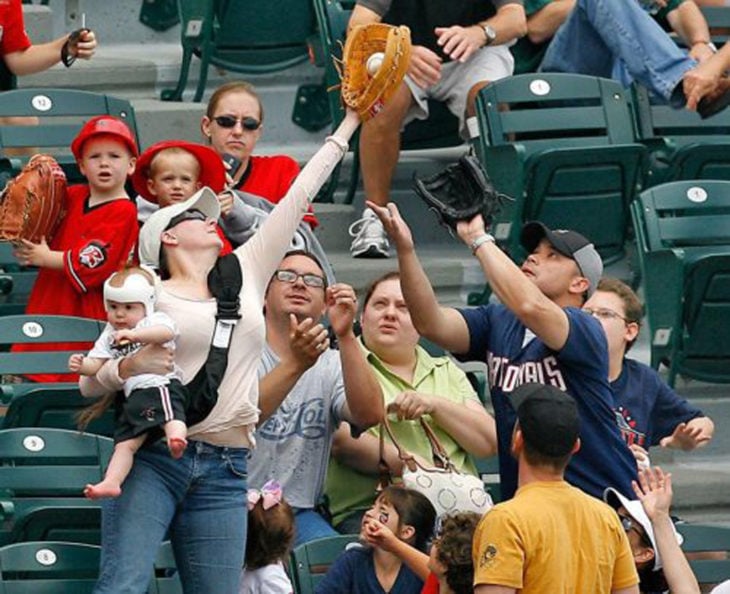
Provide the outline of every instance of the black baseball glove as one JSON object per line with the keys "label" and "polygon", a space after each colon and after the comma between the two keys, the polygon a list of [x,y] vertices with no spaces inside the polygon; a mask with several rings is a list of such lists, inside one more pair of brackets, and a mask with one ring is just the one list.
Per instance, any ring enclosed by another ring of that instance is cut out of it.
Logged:
{"label": "black baseball glove", "polygon": [[505,202],[512,199],[496,190],[476,157],[467,154],[441,172],[422,180],[414,175],[414,188],[417,194],[436,214],[440,222],[454,235],[458,221],[469,221],[478,214],[482,215],[487,229]]}

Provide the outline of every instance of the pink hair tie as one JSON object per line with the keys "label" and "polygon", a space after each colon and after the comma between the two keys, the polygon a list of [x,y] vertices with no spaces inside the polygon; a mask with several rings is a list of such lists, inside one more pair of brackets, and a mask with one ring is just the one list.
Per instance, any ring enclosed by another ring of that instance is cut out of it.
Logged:
{"label": "pink hair tie", "polygon": [[282,498],[282,488],[278,481],[272,480],[268,480],[260,490],[254,489],[249,489],[247,493],[247,504],[248,510],[252,510],[261,499],[263,509],[267,510],[280,503]]}

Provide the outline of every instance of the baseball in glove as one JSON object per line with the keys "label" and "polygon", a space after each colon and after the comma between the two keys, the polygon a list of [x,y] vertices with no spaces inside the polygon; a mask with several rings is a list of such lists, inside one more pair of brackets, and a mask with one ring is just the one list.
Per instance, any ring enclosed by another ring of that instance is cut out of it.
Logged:
{"label": "baseball in glove", "polygon": [[414,188],[417,194],[436,214],[440,223],[447,227],[453,236],[456,231],[456,226],[459,221],[469,221],[478,214],[482,215],[486,229],[490,226],[505,201],[513,199],[496,191],[476,156],[465,155],[456,163],[450,165],[443,171],[423,180],[414,177]]}
{"label": "baseball in glove", "polygon": [[38,244],[43,236],[49,243],[63,216],[67,186],[65,173],[53,157],[43,154],[33,156],[18,175],[8,183],[0,195],[0,241],[16,242],[24,238]]}
{"label": "baseball in glove", "polygon": [[344,46],[342,63],[343,67],[341,90],[342,99],[346,105],[358,112],[364,122],[379,113],[403,80],[409,64],[411,49],[410,29],[404,26],[396,26],[380,23],[354,26],[348,35]]}

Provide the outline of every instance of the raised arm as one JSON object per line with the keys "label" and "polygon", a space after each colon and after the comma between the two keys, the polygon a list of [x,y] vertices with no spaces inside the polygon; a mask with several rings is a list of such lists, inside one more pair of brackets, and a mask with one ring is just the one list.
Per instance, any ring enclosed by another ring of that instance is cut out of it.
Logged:
{"label": "raised arm", "polygon": [[362,429],[375,425],[383,418],[384,410],[382,388],[377,380],[353,331],[353,324],[357,307],[357,300],[353,289],[348,285],[340,283],[328,288],[326,297],[328,316],[331,326],[337,337],[338,341],[346,399],[343,416]]}
{"label": "raised arm", "polygon": [[470,339],[467,325],[463,317],[456,309],[439,305],[433,289],[416,253],[410,229],[402,218],[395,204],[391,203],[384,208],[368,201],[366,205],[376,213],[393,242],[397,251],[401,287],[413,324],[420,335],[455,353],[463,353],[469,350]]}
{"label": "raised arm", "polygon": [[659,466],[639,470],[639,482],[633,481],[633,487],[635,492],[652,524],[657,549],[662,560],[663,572],[671,593],[680,594],[700,594],[700,589],[698,583],[686,558],[677,541],[676,535],[669,512],[672,499],[672,491],[671,474],[663,472]]}
{"label": "raised arm", "polygon": [[77,41],[70,40],[71,35],[66,35],[48,43],[32,45],[24,50],[5,54],[3,58],[13,74],[21,76],[43,71],[53,66],[61,61],[61,54],[64,47],[68,42],[70,55],[83,59],[90,59],[93,55],[97,45],[94,32],[90,30],[84,30]]}
{"label": "raised arm", "polygon": [[[473,251],[479,262],[487,280],[498,299],[517,316],[520,321],[537,335],[550,349],[559,350],[566,344],[569,332],[569,320],[562,308],[544,295],[496,244],[493,238],[486,233],[482,215],[478,215],[468,222],[460,222],[457,227],[457,232],[466,245],[472,247],[478,239],[479,246]],[[480,243],[484,238],[489,240]]]}

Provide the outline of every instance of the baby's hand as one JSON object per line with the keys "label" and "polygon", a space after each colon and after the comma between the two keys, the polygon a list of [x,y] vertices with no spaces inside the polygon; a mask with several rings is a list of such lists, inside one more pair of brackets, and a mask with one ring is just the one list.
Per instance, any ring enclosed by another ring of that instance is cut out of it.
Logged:
{"label": "baby's hand", "polygon": [[221,215],[226,218],[233,208],[234,200],[234,194],[230,191],[225,191],[217,195],[219,203]]}
{"label": "baby's hand", "polygon": [[84,356],[83,354],[73,354],[69,357],[68,366],[70,372],[78,373],[82,367]]}
{"label": "baby's hand", "polygon": [[132,342],[135,342],[135,334],[134,330],[128,329],[122,329],[114,332],[112,336],[113,340],[115,346],[123,346]]}

